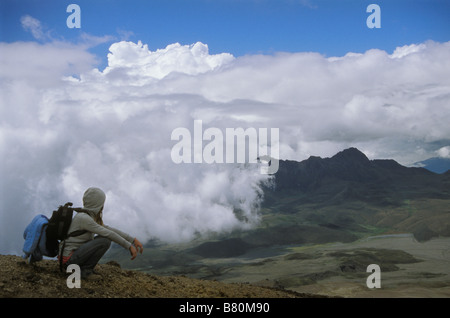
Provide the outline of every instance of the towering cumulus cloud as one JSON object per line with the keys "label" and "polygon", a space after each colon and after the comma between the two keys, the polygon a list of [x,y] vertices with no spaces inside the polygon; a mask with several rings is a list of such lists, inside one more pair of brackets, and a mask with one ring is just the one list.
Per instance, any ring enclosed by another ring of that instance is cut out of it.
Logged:
{"label": "towering cumulus cloud", "polygon": [[450,143],[450,103],[450,43],[429,42],[397,48],[392,54],[376,49],[357,54],[351,53],[341,57],[325,57],[316,53],[283,53],[237,57],[227,54],[210,54],[207,45],[200,43],[189,45],[173,44],[153,52],[140,42],[119,42],[111,45],[105,70],[94,69],[96,58],[84,49],[60,43],[0,43],[0,149],[2,158],[0,189],[0,252],[21,252],[23,229],[36,213],[48,213],[59,204],[70,201],[79,206],[84,190],[93,185],[106,191],[105,221],[145,240],[155,238],[167,241],[189,240],[199,235],[255,226],[259,219],[258,206],[261,202],[261,183],[269,181],[270,177],[261,173],[257,166],[240,164],[173,163],[170,150],[177,143],[170,137],[175,128],[184,127],[193,133],[195,120],[201,120],[204,129],[211,128],[224,133],[227,128],[279,128],[279,151],[281,159],[303,160],[310,155],[330,156],[348,146],[356,146],[370,157],[396,159],[405,164],[415,162],[437,153],[447,154]]}
{"label": "towering cumulus cloud", "polygon": [[[84,51],[55,44],[2,44],[2,97],[1,150],[2,156],[1,177],[1,251],[20,250],[22,230],[35,213],[48,213],[59,204],[70,200],[79,205],[84,191],[89,186],[100,186],[107,194],[104,220],[146,240],[152,238],[170,241],[188,240],[198,235],[253,226],[258,220],[258,206],[261,198],[260,183],[268,178],[260,173],[257,167],[234,164],[174,164],[171,159],[171,150],[175,142],[171,140],[171,132],[178,127],[192,128],[195,119],[205,120],[205,125],[220,127],[236,127],[236,121],[216,121],[202,116],[202,109],[214,109],[214,104],[197,94],[179,94],[176,85],[170,93],[161,91],[157,88],[166,77],[194,76],[215,71],[235,59],[229,54],[210,55],[207,46],[201,43],[184,46],[177,43],[151,53],[143,43],[120,42],[111,45],[107,69],[86,71],[95,60]],[[75,70],[81,70],[76,77],[66,76]]]}
{"label": "towering cumulus cloud", "polygon": [[228,62],[233,60],[233,56],[226,53],[215,55],[209,55],[208,46],[202,43],[198,42],[190,46],[177,43],[168,46],[164,49],[160,49],[154,52],[149,51],[148,46],[144,45],[139,41],[136,45],[132,42],[120,42],[111,45],[108,57],[108,66],[103,73],[106,74],[119,70],[125,71],[128,75],[138,77],[142,80],[145,78],[153,78],[160,79],[171,73],[176,72],[192,75],[203,73],[213,70]]}

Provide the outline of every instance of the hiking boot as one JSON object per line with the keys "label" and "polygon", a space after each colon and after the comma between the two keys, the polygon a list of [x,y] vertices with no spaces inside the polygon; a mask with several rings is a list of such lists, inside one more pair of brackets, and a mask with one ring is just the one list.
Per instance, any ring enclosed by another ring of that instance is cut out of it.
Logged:
{"label": "hiking boot", "polygon": [[103,279],[103,277],[102,276],[98,274],[93,273],[91,274],[86,276],[81,279],[83,279],[87,281],[99,281]]}

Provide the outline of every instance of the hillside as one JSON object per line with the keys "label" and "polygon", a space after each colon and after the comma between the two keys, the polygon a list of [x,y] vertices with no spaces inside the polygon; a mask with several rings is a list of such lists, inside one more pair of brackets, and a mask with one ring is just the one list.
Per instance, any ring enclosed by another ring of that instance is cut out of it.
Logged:
{"label": "hillside", "polygon": [[390,231],[412,233],[420,242],[434,237],[450,236],[450,173],[437,174],[423,168],[405,167],[392,160],[370,160],[356,148],[350,148],[342,151],[330,158],[311,157],[301,162],[291,161],[280,161],[279,169],[274,179],[273,187],[267,187],[264,192],[263,214],[272,225],[274,220],[289,219],[302,226],[313,226],[318,231],[337,231],[346,236],[352,233],[353,237],[342,238],[346,241],[366,235],[371,231]]}
{"label": "hillside", "polygon": [[[147,243],[145,254],[132,262],[124,249],[113,247],[105,256],[105,261],[116,260],[125,268],[133,268],[156,275],[185,275],[192,278],[211,279],[226,282],[249,282],[253,284],[282,288],[302,292],[350,297],[357,295],[366,296],[364,267],[373,262],[393,271],[389,275],[394,278],[396,283],[392,283],[389,297],[399,295],[441,295],[447,293],[450,285],[448,269],[448,241],[450,237],[450,173],[436,174],[425,169],[404,167],[393,160],[370,160],[356,148],[349,148],[330,158],[311,157],[301,162],[282,160],[271,186],[264,188],[264,200],[260,211],[261,221],[255,228],[231,233],[217,233],[182,244],[171,245],[156,241]],[[411,291],[419,279],[425,283],[421,292]],[[342,258],[339,248],[352,249],[352,256]],[[403,255],[402,261],[416,259],[421,261],[396,264],[399,255]]]}
{"label": "hillside", "polygon": [[180,276],[156,276],[137,271],[121,269],[119,265],[113,262],[97,265],[96,271],[105,278],[100,281],[81,281],[81,288],[67,288],[65,274],[59,273],[58,265],[55,260],[44,260],[33,265],[27,264],[25,260],[18,256],[10,255],[0,255],[0,298],[288,298],[307,297],[313,297],[313,295],[303,294],[243,284],[230,284],[213,281],[198,280]]}

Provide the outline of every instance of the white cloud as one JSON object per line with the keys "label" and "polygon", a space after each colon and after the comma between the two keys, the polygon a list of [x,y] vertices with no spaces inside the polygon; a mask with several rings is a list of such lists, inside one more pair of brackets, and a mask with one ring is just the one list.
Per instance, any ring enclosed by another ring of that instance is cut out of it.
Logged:
{"label": "white cloud", "polygon": [[443,147],[437,150],[437,153],[439,157],[446,158],[450,158],[450,146],[447,146]]}
{"label": "white cloud", "polygon": [[[61,75],[71,75],[86,72],[98,63],[98,59],[93,55],[77,46],[61,42],[54,42],[43,44],[39,44],[35,42],[17,42],[8,44],[0,42],[0,50],[2,53],[0,56],[0,78],[3,84],[9,84],[14,85],[18,83],[30,83],[30,88],[43,87],[48,88],[48,85],[57,85],[60,81]],[[10,95],[7,91],[5,96]]]}
{"label": "white cloud", "polygon": [[144,80],[150,78],[162,79],[169,74],[175,72],[192,75],[208,72],[232,60],[233,56],[226,53],[214,55],[209,55],[208,46],[199,42],[192,45],[181,45],[177,43],[169,45],[164,49],[160,49],[154,52],[149,51],[148,46],[139,41],[137,44],[123,41],[111,45],[108,57],[108,67],[104,70],[104,74],[114,73],[117,70],[125,70],[128,76]]}
{"label": "white cloud", "polygon": [[[246,227],[258,221],[257,205],[259,200],[258,182],[267,178],[252,166],[246,169],[236,165],[174,164],[171,160],[171,132],[178,127],[192,128],[195,119],[201,119],[205,128],[280,128],[280,158],[302,160],[311,155],[330,156],[348,146],[356,146],[372,157],[396,159],[403,163],[420,161],[425,156],[434,154],[433,144],[448,144],[450,113],[450,43],[429,42],[396,50],[393,54],[378,50],[332,58],[313,53],[276,54],[272,56],[255,55],[236,58],[227,53],[212,55],[204,43],[188,45],[174,44],[153,52],[143,43],[118,42],[111,45],[107,68],[103,70],[93,69],[96,59],[83,48],[52,43],[42,45],[31,43],[0,43],[0,116],[0,150],[2,154],[0,203],[1,231],[1,251],[20,248],[22,231],[35,213],[49,213],[56,205],[68,200],[80,205],[83,189],[93,185],[102,187],[107,193],[105,220],[145,240],[155,236],[165,240],[186,240],[198,234]],[[239,209],[248,222],[236,218],[233,211]]]}
{"label": "white cloud", "polygon": [[79,43],[76,45],[87,49],[90,48],[94,47],[98,45],[114,41],[116,37],[109,35],[102,36],[98,36],[92,35],[84,32],[80,34],[79,39]]}
{"label": "white cloud", "polygon": [[424,43],[416,45],[418,44],[405,45],[401,47],[397,47],[394,51],[392,55],[389,57],[394,58],[402,58],[410,54],[416,53],[426,49],[427,45],[423,44]]}
{"label": "white cloud", "polygon": [[31,32],[31,33],[35,39],[40,40],[45,40],[49,38],[49,35],[46,31],[45,33],[43,27],[40,21],[28,15],[26,15],[21,17],[21,24],[24,30]]}

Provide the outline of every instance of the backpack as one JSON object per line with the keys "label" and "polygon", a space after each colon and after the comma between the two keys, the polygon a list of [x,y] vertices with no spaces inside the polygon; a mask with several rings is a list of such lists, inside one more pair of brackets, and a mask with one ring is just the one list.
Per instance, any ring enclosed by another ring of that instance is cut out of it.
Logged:
{"label": "backpack", "polygon": [[[43,256],[52,257],[59,256],[59,244],[69,237],[78,236],[87,232],[83,230],[67,233],[71,224],[74,211],[79,212],[88,212],[81,208],[72,208],[72,202],[68,202],[53,212],[51,218],[49,219],[44,215],[40,214],[35,217],[25,230],[24,235],[25,242],[23,250],[25,254],[24,258],[30,257],[30,262],[40,261]],[[62,269],[62,257],[60,257],[60,269]],[[62,250],[64,249],[64,244]]]}
{"label": "backpack", "polygon": [[23,247],[23,251],[24,253],[23,258],[28,260],[31,263],[42,260],[43,256],[53,257],[57,255],[52,250],[48,251],[46,247],[46,231],[49,219],[44,214],[40,214],[35,216],[28,226],[24,230],[23,237],[25,240]]}

